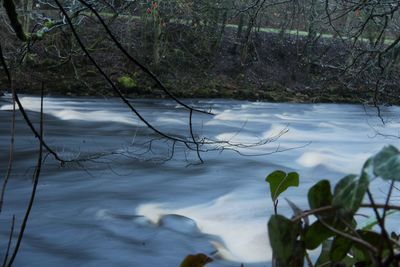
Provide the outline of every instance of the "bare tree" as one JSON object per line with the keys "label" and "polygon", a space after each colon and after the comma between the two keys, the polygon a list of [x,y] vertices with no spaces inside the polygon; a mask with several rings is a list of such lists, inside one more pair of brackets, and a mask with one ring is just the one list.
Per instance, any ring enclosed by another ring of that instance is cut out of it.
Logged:
{"label": "bare tree", "polygon": [[[240,153],[239,149],[265,145],[274,141],[287,130],[285,129],[274,137],[247,144],[230,141],[223,141],[215,140],[199,135],[194,127],[195,114],[213,115],[211,111],[198,109],[187,104],[175,97],[159,78],[144,64],[139,61],[124,45],[110,28],[111,20],[101,14],[102,9],[111,9],[119,16],[118,10],[124,10],[130,6],[132,1],[101,1],[91,2],[83,0],[65,1],[57,0],[51,1],[23,2],[24,21],[20,21],[18,14],[19,10],[13,0],[4,0],[3,5],[7,19],[6,28],[19,40],[3,49],[0,43],[0,58],[2,69],[5,74],[12,97],[13,110],[11,119],[12,123],[10,135],[9,161],[7,171],[3,179],[0,209],[5,200],[4,196],[13,167],[16,114],[18,108],[26,124],[38,141],[39,147],[38,158],[33,177],[33,185],[29,202],[18,232],[13,231],[19,218],[12,217],[10,231],[10,236],[4,259],[3,266],[11,266],[14,262],[21,244],[35,197],[43,162],[49,155],[62,166],[74,163],[79,165],[86,161],[96,160],[109,154],[98,154],[70,159],[62,156],[47,141],[43,134],[43,104],[45,81],[42,82],[41,94],[41,107],[39,129],[35,125],[21,101],[15,81],[19,80],[18,76],[13,74],[15,64],[25,64],[35,46],[53,34],[61,34],[65,41],[69,41],[69,53],[65,54],[59,46],[52,46],[52,50],[60,61],[71,60],[75,54],[83,54],[108,85],[113,92],[125,105],[128,111],[132,112],[149,129],[158,136],[155,140],[163,140],[171,145],[170,153],[164,160],[172,158],[177,145],[185,146],[187,150],[196,152],[197,158],[197,163],[203,163],[202,153],[213,151],[233,150]],[[120,86],[110,76],[99,61],[93,54],[93,46],[88,46],[85,42],[85,37],[80,28],[88,19],[97,23],[103,30],[107,39],[111,40],[115,50],[122,54],[130,63],[134,65],[152,80],[165,95],[187,111],[187,119],[188,131],[179,135],[173,135],[154,125],[143,116],[123,93]],[[48,14],[32,11],[34,4],[49,7]],[[155,44],[155,50],[156,58],[160,56],[159,44]],[[164,18],[155,18],[158,27],[163,23]],[[211,28],[220,26],[213,20]],[[153,140],[149,140],[148,145],[150,151]],[[158,28],[156,39],[160,37]],[[4,53],[13,49],[17,51]],[[16,235],[15,244],[13,245],[15,233]]]}

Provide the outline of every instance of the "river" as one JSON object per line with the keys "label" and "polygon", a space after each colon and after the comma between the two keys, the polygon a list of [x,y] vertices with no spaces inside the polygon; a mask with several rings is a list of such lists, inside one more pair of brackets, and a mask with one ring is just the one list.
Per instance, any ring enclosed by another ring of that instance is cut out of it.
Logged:
{"label": "river", "polygon": [[[201,153],[204,164],[198,164],[197,154],[178,144],[174,148],[174,156],[168,160],[172,146],[145,127],[118,99],[45,97],[44,102],[44,126],[46,142],[65,159],[83,158],[87,160],[62,166],[50,156],[46,158],[35,201],[15,266],[133,266],[138,267],[159,266],[176,267],[187,254],[205,253],[215,260],[207,266],[268,266],[271,259],[266,223],[273,210],[268,187],[264,177],[275,169],[300,172],[300,187],[290,189],[282,195],[303,208],[307,209],[306,192],[318,179],[327,178],[333,183],[348,173],[358,173],[364,161],[387,144],[400,145],[398,138],[378,134],[398,136],[400,107],[382,107],[384,125],[374,108],[357,105],[331,104],[290,104],[221,100],[185,100],[186,103],[205,109],[211,108],[214,115],[194,114],[193,121],[195,134],[215,140],[235,142],[239,144],[252,144],[286,131],[278,140],[259,146]],[[4,211],[0,214],[1,254],[5,250],[12,214],[16,215],[18,228],[31,191],[33,173],[37,156],[38,144],[19,114],[17,120],[14,168],[6,193]],[[180,136],[190,136],[188,125],[188,111],[169,100],[133,100],[132,102],[146,119],[164,132]],[[0,99],[0,172],[3,178],[7,161],[12,106],[8,95]],[[23,96],[21,100],[33,121],[38,125],[40,101],[37,97]],[[374,189],[377,199],[383,198],[386,184],[377,182]],[[290,209],[282,197],[278,212],[290,215]]]}

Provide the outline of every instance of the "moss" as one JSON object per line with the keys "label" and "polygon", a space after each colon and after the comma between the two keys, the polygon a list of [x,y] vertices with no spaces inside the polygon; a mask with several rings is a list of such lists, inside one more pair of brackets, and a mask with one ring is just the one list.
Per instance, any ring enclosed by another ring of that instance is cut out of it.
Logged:
{"label": "moss", "polygon": [[44,23],[44,27],[46,27],[50,29],[51,28],[54,26],[55,26],[55,25],[54,21],[52,21],[48,19],[46,19]]}
{"label": "moss", "polygon": [[137,88],[137,84],[135,80],[131,77],[130,76],[125,74],[117,79],[119,85],[126,89],[133,89]]}

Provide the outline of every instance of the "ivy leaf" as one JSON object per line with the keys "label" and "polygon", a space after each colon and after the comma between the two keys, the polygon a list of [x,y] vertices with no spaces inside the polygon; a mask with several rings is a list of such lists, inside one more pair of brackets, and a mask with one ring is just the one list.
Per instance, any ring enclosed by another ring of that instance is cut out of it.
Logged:
{"label": "ivy leaf", "polygon": [[272,215],[268,223],[268,228],[270,243],[273,250],[274,256],[279,263],[283,266],[290,266],[289,264],[293,259],[298,258],[295,254],[300,253],[299,250],[297,238],[300,231],[300,227],[299,223],[295,223],[283,216],[279,215]]}
{"label": "ivy leaf", "polygon": [[[289,200],[290,199],[285,198],[288,204],[291,208],[294,214],[294,216],[301,216],[303,214],[303,210],[296,205],[296,204]],[[306,229],[309,225],[309,221],[308,216],[302,217],[305,224],[304,226]]]}
{"label": "ivy leaf", "polygon": [[301,210],[296,204],[289,200],[290,199],[285,198],[286,201],[291,208],[295,216],[299,216],[299,215],[303,214],[302,208]]}
{"label": "ivy leaf", "polygon": [[351,249],[354,260],[358,265],[359,266],[373,266],[371,262],[370,256],[365,248],[359,247],[355,245],[351,248]]}
{"label": "ivy leaf", "polygon": [[304,261],[305,251],[306,251],[304,242],[298,241],[295,242],[294,252],[291,258],[289,264],[285,265],[286,266],[304,266]]}
{"label": "ivy leaf", "polygon": [[326,266],[355,266],[356,261],[353,256],[352,256],[344,255],[346,256],[339,261],[341,262],[334,262],[331,258],[331,253],[334,245],[333,244],[334,240],[330,239],[326,239],[322,244],[321,252],[320,255],[314,265],[319,267]]}
{"label": "ivy leaf", "polygon": [[315,266],[331,266],[330,263],[331,262],[330,257],[330,253],[332,245],[332,240],[330,239],[326,239],[322,244],[322,246],[320,254],[315,264]]}
{"label": "ivy leaf", "polygon": [[[357,235],[362,239],[376,248],[379,248],[382,254],[381,254],[384,259],[390,255],[390,249],[387,242],[385,240],[383,236],[379,233],[371,231],[359,230],[357,230]],[[376,266],[372,264],[369,252],[365,247],[360,244],[356,242],[354,242],[352,249],[355,258],[358,262],[362,262],[365,264],[361,266]]]}
{"label": "ivy leaf", "polygon": [[[367,230],[357,230],[358,235],[365,241],[374,246],[374,247],[381,248],[385,251],[386,250],[390,248],[382,235],[376,232]],[[361,249],[362,248],[359,244],[355,243],[353,244]]]}
{"label": "ivy leaf", "polygon": [[266,177],[266,181],[270,184],[271,197],[274,202],[282,192],[286,191],[289,187],[293,186],[294,187],[298,187],[299,183],[299,174],[295,172],[291,172],[287,174],[282,171],[278,170],[273,172]]}
{"label": "ivy leaf", "polygon": [[344,259],[351,248],[353,244],[352,240],[346,238],[341,236],[336,236],[334,240],[333,241],[330,253],[330,259],[334,262],[338,262]]}
{"label": "ivy leaf", "polygon": [[312,187],[309,190],[308,194],[308,198],[309,204],[311,209],[315,209],[326,206],[330,206],[332,203],[332,196],[330,182],[327,180],[321,180]]}
{"label": "ivy leaf", "polygon": [[311,250],[315,249],[326,240],[335,234],[332,231],[327,228],[318,220],[318,221],[314,222],[306,231],[303,238],[305,243],[306,248]]}
{"label": "ivy leaf", "polygon": [[373,157],[373,161],[374,173],[375,175],[380,177],[385,180],[391,180],[400,181],[400,152],[396,147],[392,146],[386,146],[377,154]]}
{"label": "ivy leaf", "polygon": [[364,165],[362,172],[360,177],[353,175],[349,175],[341,179],[337,184],[334,191],[333,204],[335,206],[343,209],[347,213],[353,214],[357,211],[361,204],[369,185],[370,176],[369,174],[371,170],[372,166],[372,161],[370,158]]}

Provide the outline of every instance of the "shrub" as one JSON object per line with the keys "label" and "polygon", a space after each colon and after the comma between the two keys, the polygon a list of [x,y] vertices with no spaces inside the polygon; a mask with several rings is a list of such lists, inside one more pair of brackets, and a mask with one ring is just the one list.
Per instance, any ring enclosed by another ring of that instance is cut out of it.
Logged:
{"label": "shrub", "polygon": [[[269,219],[268,226],[270,242],[273,252],[273,266],[303,266],[305,261],[310,266],[400,266],[400,250],[399,235],[393,232],[389,234],[385,224],[386,217],[396,211],[400,210],[400,206],[393,206],[390,202],[395,183],[400,180],[400,152],[393,146],[387,146],[366,161],[359,175],[347,175],[338,182],[332,192],[329,180],[321,180],[308,190],[308,196],[309,210],[303,211],[293,203],[288,201],[295,214],[291,219],[277,213],[278,196],[291,186],[299,186],[299,177],[297,173],[287,173],[280,171],[276,171],[268,175],[266,179],[270,186],[271,194],[275,209],[275,214]],[[369,189],[370,182],[375,178],[379,178],[389,182],[390,186],[385,203],[376,203]],[[356,216],[360,208],[372,209],[375,215],[372,222],[362,227],[357,224]],[[321,247],[321,252],[318,258],[313,262],[306,251]],[[313,223],[309,223],[309,217],[315,219]],[[364,199],[368,201],[367,205],[363,203]]]}

